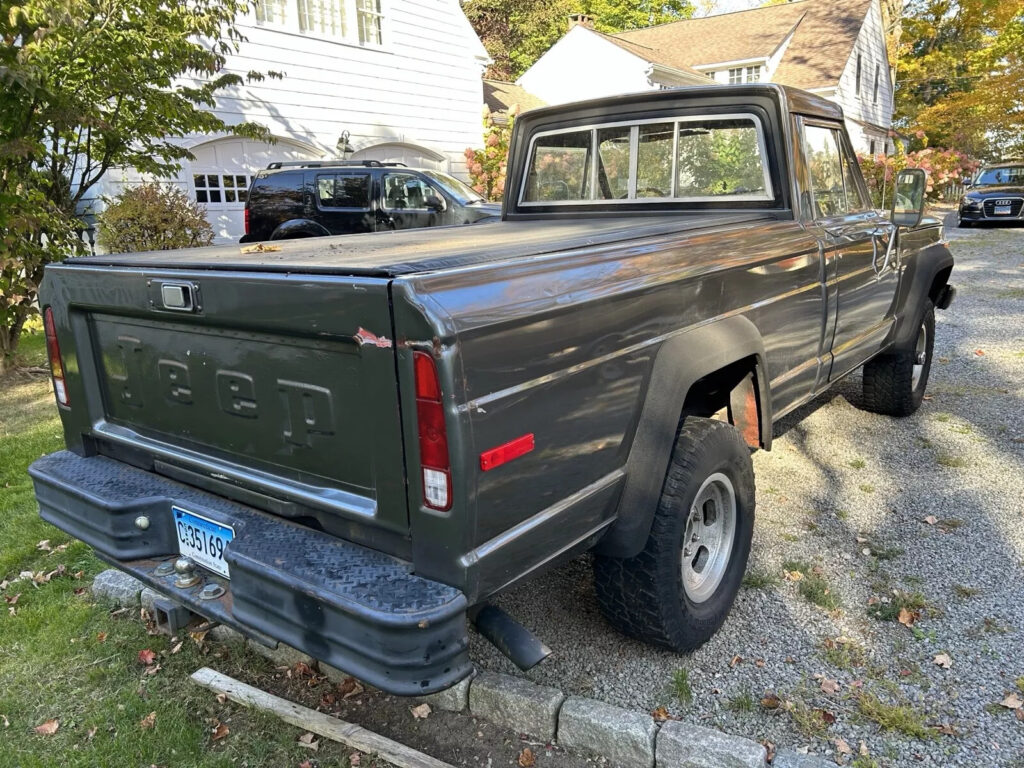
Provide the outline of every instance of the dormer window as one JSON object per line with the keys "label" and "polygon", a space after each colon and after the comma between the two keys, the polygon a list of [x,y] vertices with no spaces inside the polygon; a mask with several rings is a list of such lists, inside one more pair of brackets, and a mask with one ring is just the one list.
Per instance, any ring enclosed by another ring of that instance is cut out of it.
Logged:
{"label": "dormer window", "polygon": [[255,7],[256,20],[259,25],[329,39],[354,43],[368,47],[378,47],[384,44],[384,14],[381,0],[256,0]]}

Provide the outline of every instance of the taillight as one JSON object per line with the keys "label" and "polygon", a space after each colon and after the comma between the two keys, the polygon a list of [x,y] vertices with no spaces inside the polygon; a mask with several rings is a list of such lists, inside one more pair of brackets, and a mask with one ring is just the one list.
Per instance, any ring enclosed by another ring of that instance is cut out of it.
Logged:
{"label": "taillight", "polygon": [[69,399],[66,385],[64,369],[51,308],[47,307],[44,311],[44,327],[47,351],[50,365],[54,390],[58,403],[65,406],[69,406]]}
{"label": "taillight", "polygon": [[249,208],[248,203],[244,209],[244,232],[246,235],[250,234],[250,212]]}
{"label": "taillight", "polygon": [[433,509],[443,511],[450,509],[452,492],[450,464],[447,440],[445,417],[436,365],[432,356],[424,352],[414,352],[415,384],[418,430],[424,504]]}

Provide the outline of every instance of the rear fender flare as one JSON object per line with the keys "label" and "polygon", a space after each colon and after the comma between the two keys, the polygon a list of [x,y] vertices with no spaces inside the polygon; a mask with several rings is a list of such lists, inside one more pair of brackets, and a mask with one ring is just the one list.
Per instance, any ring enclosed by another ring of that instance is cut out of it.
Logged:
{"label": "rear fender flare", "polygon": [[270,240],[276,240],[307,237],[329,236],[330,232],[320,224],[314,221],[306,219],[293,219],[284,222],[277,227],[271,235]]}
{"label": "rear fender flare", "polygon": [[642,550],[648,537],[677,435],[683,407],[688,393],[696,382],[738,361],[754,357],[761,447],[770,449],[772,432],[771,400],[766,373],[764,343],[755,325],[744,316],[735,316],[683,332],[665,341],[656,356],[637,428],[626,464],[626,480],[618,505],[616,521],[593,550],[600,555],[623,558],[635,556]]}
{"label": "rear fender flare", "polygon": [[[916,339],[919,326],[924,313],[925,302],[930,299],[934,301],[937,292],[947,283],[949,274],[954,264],[954,259],[946,244],[936,243],[919,251],[909,263],[903,278],[906,287],[900,289],[903,296],[903,309],[893,337],[894,346],[898,349],[909,347]],[[940,280],[940,285],[935,285],[936,278],[945,271],[947,280]]]}

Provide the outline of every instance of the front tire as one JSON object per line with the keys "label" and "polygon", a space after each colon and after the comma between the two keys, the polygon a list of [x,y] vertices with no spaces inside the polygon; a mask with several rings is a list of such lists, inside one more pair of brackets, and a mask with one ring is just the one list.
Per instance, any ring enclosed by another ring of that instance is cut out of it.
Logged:
{"label": "front tire", "polygon": [[919,408],[923,400],[930,372],[934,347],[935,320],[934,307],[931,301],[926,301],[925,308],[913,343],[909,348],[895,351],[878,356],[865,364],[863,378],[864,408],[874,412],[899,417],[909,416]]}
{"label": "front tire", "polygon": [[755,508],[754,479],[750,451],[737,430],[728,423],[688,416],[680,430],[646,546],[635,558],[594,557],[595,586],[599,605],[608,622],[624,634],[679,652],[693,651],[710,639],[725,621],[741,585],[750,550]]}

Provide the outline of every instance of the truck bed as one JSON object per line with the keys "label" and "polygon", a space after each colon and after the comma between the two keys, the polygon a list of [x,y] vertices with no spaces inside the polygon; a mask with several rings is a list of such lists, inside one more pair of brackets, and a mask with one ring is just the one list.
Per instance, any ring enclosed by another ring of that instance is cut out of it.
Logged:
{"label": "truck bed", "polygon": [[756,212],[710,214],[706,211],[650,217],[577,218],[558,220],[512,220],[465,226],[430,228],[281,241],[242,246],[232,245],[127,254],[112,254],[75,258],[72,263],[99,266],[122,266],[357,275],[372,277],[394,277],[413,273],[463,267],[685,231],[734,225],[773,218],[771,214]]}

